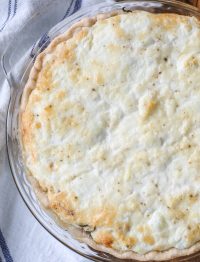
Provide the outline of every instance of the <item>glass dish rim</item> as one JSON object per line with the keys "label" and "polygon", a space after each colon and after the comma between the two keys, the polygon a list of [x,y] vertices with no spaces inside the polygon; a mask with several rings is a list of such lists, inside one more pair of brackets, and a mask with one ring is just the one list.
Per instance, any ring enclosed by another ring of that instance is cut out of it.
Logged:
{"label": "glass dish rim", "polygon": [[[72,247],[65,242],[61,239],[49,229],[47,225],[44,224],[47,222],[43,222],[42,219],[35,214],[30,204],[28,204],[28,200],[26,198],[23,194],[18,183],[16,176],[18,174],[16,174],[12,165],[13,157],[10,152],[9,145],[8,131],[10,127],[9,126],[10,123],[8,122],[12,120],[10,115],[9,114],[11,109],[12,91],[12,87],[10,87],[11,93],[9,100],[9,104],[7,108],[6,121],[6,147],[8,159],[8,161],[11,172],[13,178],[17,188],[24,202],[30,211],[31,213],[44,229],[65,246],[70,249],[74,252],[86,258],[90,259],[94,261],[108,261],[106,260],[99,260],[99,258],[91,258],[90,255],[87,255]],[[96,4],[89,7],[84,8],[74,14],[70,16],[70,18],[75,17],[78,15],[80,15],[85,12],[91,10],[91,7],[96,7],[101,6],[99,7],[106,5],[110,6],[114,4],[123,4],[138,3],[142,8],[142,3],[151,3],[158,4],[156,3],[166,4],[180,8],[181,7],[186,10],[190,11],[195,13],[194,17],[198,15],[200,18],[200,12],[196,7],[180,2],[175,2],[172,0],[152,0],[154,1],[145,0],[139,1],[141,0],[132,0],[124,1],[126,0],[122,1],[112,2],[109,3],[105,1],[106,2],[101,2],[100,4]],[[4,56],[3,54],[2,60],[2,64],[4,71],[6,71],[4,65]],[[130,260],[122,259],[124,260],[120,259],[118,260],[121,261],[128,261]],[[61,23],[57,24],[52,28],[55,28]],[[67,17],[63,22],[69,19],[69,17]],[[5,52],[6,53],[9,46],[8,46]],[[181,261],[185,261],[184,258],[183,260],[179,260]],[[118,259],[118,258],[113,257],[115,258],[113,259]],[[113,11],[115,10],[117,9],[113,9]],[[111,255],[109,254],[109,256],[113,256]],[[134,261],[136,260],[132,260],[130,261]]]}

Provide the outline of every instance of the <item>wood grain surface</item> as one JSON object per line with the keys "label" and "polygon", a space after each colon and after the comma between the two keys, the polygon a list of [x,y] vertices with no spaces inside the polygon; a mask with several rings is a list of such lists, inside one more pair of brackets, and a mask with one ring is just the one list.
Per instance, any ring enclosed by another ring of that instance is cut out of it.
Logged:
{"label": "wood grain surface", "polygon": [[193,5],[200,8],[200,0],[178,0],[192,5]]}

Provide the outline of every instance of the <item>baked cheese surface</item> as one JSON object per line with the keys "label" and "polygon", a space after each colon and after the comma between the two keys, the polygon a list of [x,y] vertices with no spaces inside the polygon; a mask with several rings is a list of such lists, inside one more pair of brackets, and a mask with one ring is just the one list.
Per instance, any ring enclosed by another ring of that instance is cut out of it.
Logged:
{"label": "baked cheese surface", "polygon": [[20,127],[26,167],[47,194],[49,206],[64,222],[85,228],[95,242],[122,252],[130,250],[142,254],[155,250],[162,251],[172,248],[183,249],[190,247],[200,240],[200,24],[195,18],[169,14],[152,14],[141,11],[121,14],[98,21],[91,26],[85,26],[76,31],[69,39],[61,41],[49,52],[43,56],[42,65],[22,115]]}

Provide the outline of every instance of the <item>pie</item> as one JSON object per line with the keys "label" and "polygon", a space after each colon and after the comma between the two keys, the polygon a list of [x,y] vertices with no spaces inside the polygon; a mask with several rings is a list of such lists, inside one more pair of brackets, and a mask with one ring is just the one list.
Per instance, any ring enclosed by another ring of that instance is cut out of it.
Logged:
{"label": "pie", "polygon": [[200,23],[195,17],[183,16],[176,14],[154,14],[142,11],[124,12],[123,11],[100,15],[82,20],[62,35],[58,36],[36,59],[23,93],[19,126],[25,170],[34,181],[33,186],[39,193],[41,202],[66,225],[70,225],[84,233],[84,240],[95,249],[105,251],[119,258],[131,258],[139,260],[161,260],[188,255],[200,250],[200,35]]}

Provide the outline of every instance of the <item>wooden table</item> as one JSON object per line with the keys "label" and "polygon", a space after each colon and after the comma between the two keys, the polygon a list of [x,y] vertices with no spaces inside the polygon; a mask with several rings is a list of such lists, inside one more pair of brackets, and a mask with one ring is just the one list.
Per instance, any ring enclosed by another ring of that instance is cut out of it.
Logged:
{"label": "wooden table", "polygon": [[200,0],[179,0],[179,1],[187,3],[195,6],[200,8]]}

